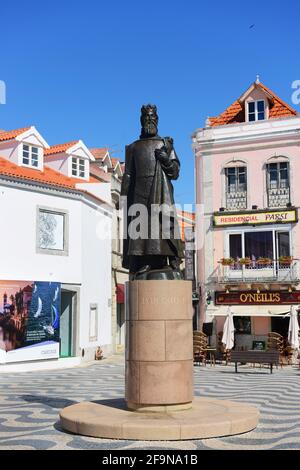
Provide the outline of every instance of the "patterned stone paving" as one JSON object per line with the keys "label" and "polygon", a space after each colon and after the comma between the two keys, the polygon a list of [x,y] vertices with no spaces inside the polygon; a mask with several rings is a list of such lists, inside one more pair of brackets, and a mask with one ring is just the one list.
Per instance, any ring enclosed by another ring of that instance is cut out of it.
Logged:
{"label": "patterned stone paving", "polygon": [[282,369],[275,369],[272,376],[267,368],[253,368],[249,366],[240,366],[238,375],[234,373],[234,366],[217,365],[216,367],[195,366],[195,395],[207,396],[222,399],[229,399],[256,405],[260,409],[261,417],[259,425],[255,430],[238,436],[189,441],[165,442],[145,442],[98,439],[73,435],[65,432],[59,427],[58,414],[60,409],[76,402],[117,398],[122,397],[124,392],[124,358],[116,356],[90,365],[63,370],[0,374],[0,450],[23,449],[149,449],[179,449],[183,450],[210,449],[300,449],[300,370],[295,366],[288,366]]}

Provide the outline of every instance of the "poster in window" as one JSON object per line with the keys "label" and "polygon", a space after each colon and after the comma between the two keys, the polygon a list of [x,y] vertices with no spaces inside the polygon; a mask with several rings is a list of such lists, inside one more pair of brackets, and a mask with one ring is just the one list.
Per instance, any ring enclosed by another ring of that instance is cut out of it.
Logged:
{"label": "poster in window", "polygon": [[59,323],[61,304],[61,284],[56,282],[24,281],[0,281],[0,363],[24,361],[31,360],[55,358],[59,357]]}

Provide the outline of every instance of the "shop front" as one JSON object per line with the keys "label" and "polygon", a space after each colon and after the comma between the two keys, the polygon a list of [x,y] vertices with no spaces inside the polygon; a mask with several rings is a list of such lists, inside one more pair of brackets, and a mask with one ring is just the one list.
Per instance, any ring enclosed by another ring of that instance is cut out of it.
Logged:
{"label": "shop front", "polygon": [[265,349],[267,344],[268,335],[271,331],[281,334],[287,341],[290,309],[292,305],[300,305],[300,290],[292,291],[278,289],[273,291],[265,290],[259,291],[238,291],[226,293],[226,291],[219,291],[215,292],[215,305],[214,312],[211,313],[215,320],[215,330],[217,335],[222,331],[229,306],[233,316],[235,331],[235,348],[248,350],[251,349]]}

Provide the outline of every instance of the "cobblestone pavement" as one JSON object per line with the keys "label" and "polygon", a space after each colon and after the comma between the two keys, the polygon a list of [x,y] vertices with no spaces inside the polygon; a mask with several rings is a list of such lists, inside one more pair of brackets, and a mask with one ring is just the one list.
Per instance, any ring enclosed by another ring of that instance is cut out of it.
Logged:
{"label": "cobblestone pavement", "polygon": [[99,439],[78,436],[66,433],[59,426],[58,413],[61,408],[77,402],[122,397],[124,393],[124,358],[116,356],[90,365],[63,370],[0,374],[0,450],[19,449],[150,449],[158,450],[163,449],[185,450],[210,449],[300,449],[300,369],[289,365],[283,369],[275,369],[272,376],[267,368],[244,366],[239,367],[240,373],[234,374],[234,366],[195,366],[195,395],[212,397],[222,399],[230,399],[255,405],[259,408],[261,415],[259,425],[255,430],[238,436],[188,441],[164,442],[146,442]]}

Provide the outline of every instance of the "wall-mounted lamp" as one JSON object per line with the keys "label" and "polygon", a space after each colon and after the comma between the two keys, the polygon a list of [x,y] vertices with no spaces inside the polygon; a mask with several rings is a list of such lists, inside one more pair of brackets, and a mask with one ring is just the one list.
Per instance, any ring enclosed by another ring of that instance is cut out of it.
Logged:
{"label": "wall-mounted lamp", "polygon": [[210,291],[207,292],[206,301],[207,305],[210,305],[212,299]]}

